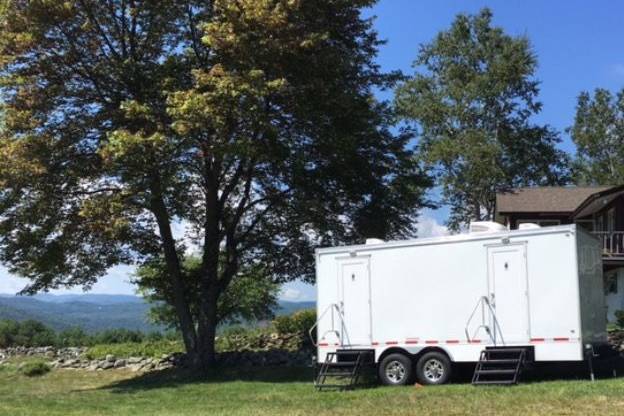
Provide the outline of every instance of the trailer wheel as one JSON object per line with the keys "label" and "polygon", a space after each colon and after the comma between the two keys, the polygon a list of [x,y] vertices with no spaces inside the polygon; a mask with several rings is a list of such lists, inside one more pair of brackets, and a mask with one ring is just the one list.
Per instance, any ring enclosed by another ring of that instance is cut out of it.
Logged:
{"label": "trailer wheel", "polygon": [[378,370],[380,380],[385,385],[399,386],[408,384],[411,380],[413,371],[413,364],[410,358],[400,353],[395,353],[387,355],[380,363]]}
{"label": "trailer wheel", "polygon": [[431,385],[444,384],[449,380],[452,370],[450,361],[446,355],[440,352],[434,351],[423,354],[418,361],[416,367],[416,375],[420,384]]}

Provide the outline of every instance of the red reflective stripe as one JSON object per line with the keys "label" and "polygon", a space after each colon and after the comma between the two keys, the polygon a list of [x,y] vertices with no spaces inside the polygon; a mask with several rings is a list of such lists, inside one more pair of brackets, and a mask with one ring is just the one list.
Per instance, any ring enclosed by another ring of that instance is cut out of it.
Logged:
{"label": "red reflective stripe", "polygon": [[436,340],[426,340],[425,343],[428,344],[436,344],[439,342]]}
{"label": "red reflective stripe", "polygon": [[447,340],[446,343],[449,344],[458,344],[459,342],[459,340]]}
{"label": "red reflective stripe", "polygon": [[468,341],[470,342],[468,343],[472,343],[477,344],[481,343],[481,340],[479,339],[473,339]]}
{"label": "red reflective stripe", "polygon": [[388,341],[387,340],[386,345],[396,345],[399,343],[396,341]]}
{"label": "red reflective stripe", "polygon": [[408,344],[418,344],[418,340],[406,340],[405,343]]}
{"label": "red reflective stripe", "polygon": [[339,343],[335,343],[334,346],[339,346],[340,344]]}
{"label": "red reflective stripe", "polygon": [[320,343],[317,345],[322,346],[327,346],[330,344],[326,343]]}
{"label": "red reflective stripe", "polygon": [[546,340],[543,338],[531,338],[530,341],[533,342],[543,342]]}
{"label": "red reflective stripe", "polygon": [[552,339],[556,342],[563,342],[571,340],[567,337],[556,337]]}
{"label": "red reflective stripe", "polygon": [[375,346],[379,345],[379,343],[377,342],[372,342],[372,345]]}

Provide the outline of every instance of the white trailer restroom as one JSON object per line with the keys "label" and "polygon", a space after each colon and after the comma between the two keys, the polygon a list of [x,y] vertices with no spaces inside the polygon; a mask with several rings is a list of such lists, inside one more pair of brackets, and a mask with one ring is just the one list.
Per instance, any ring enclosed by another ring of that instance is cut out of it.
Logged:
{"label": "white trailer restroom", "polygon": [[[506,359],[545,361],[582,361],[593,348],[607,343],[606,314],[603,286],[600,245],[597,239],[574,225],[548,227],[526,226],[522,229],[511,231],[496,223],[474,223],[467,234],[391,242],[370,239],[366,245],[323,248],[316,251],[318,362],[330,368],[334,362],[347,361],[339,354],[366,352],[377,366],[380,380],[386,384],[406,384],[415,375],[421,383],[439,384],[448,381],[454,362],[497,361],[495,356],[490,357],[486,350],[507,349]],[[485,374],[510,374],[515,367],[515,378],[521,363],[513,361],[512,368],[477,366]],[[512,351],[520,352],[519,356],[509,357]]]}

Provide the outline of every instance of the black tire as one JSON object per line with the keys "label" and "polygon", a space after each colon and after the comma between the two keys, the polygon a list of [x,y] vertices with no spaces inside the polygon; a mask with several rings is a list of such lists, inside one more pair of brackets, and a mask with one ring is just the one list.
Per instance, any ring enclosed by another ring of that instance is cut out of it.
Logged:
{"label": "black tire", "polygon": [[384,385],[396,386],[407,385],[412,381],[413,371],[413,364],[410,358],[403,354],[398,353],[388,354],[379,364],[378,369],[379,378]]}
{"label": "black tire", "polygon": [[416,366],[416,376],[419,382],[424,385],[437,385],[446,383],[450,378],[452,371],[451,363],[447,356],[443,353],[434,351],[423,354],[419,359]]}

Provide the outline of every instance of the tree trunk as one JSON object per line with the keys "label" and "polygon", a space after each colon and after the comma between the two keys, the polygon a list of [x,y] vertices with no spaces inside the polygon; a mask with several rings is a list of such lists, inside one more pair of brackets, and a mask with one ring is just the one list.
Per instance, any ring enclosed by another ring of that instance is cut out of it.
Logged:
{"label": "tree trunk", "polygon": [[180,262],[176,249],[174,239],[171,230],[169,216],[160,191],[160,180],[154,179],[152,186],[151,207],[152,211],[156,218],[163,246],[164,255],[168,273],[172,280],[174,305],[180,326],[186,351],[191,361],[195,361],[197,353],[197,338],[193,321],[188,302],[185,293]]}
{"label": "tree trunk", "polygon": [[218,187],[214,173],[210,168],[207,160],[205,174],[206,199],[205,204],[204,243],[202,261],[202,271],[200,285],[200,299],[197,320],[198,370],[207,371],[214,366],[216,360],[215,345],[216,328],[218,324],[217,307],[218,299],[221,293],[219,283],[220,272],[219,267],[221,237],[219,228],[220,212],[218,201]]}
{"label": "tree trunk", "polygon": [[216,352],[215,347],[216,329],[218,324],[217,307],[217,303],[218,295],[216,291],[216,287],[212,287],[208,293],[202,293],[202,300],[200,307],[198,321],[198,329],[197,368],[202,371],[206,372],[213,368],[216,362]]}

